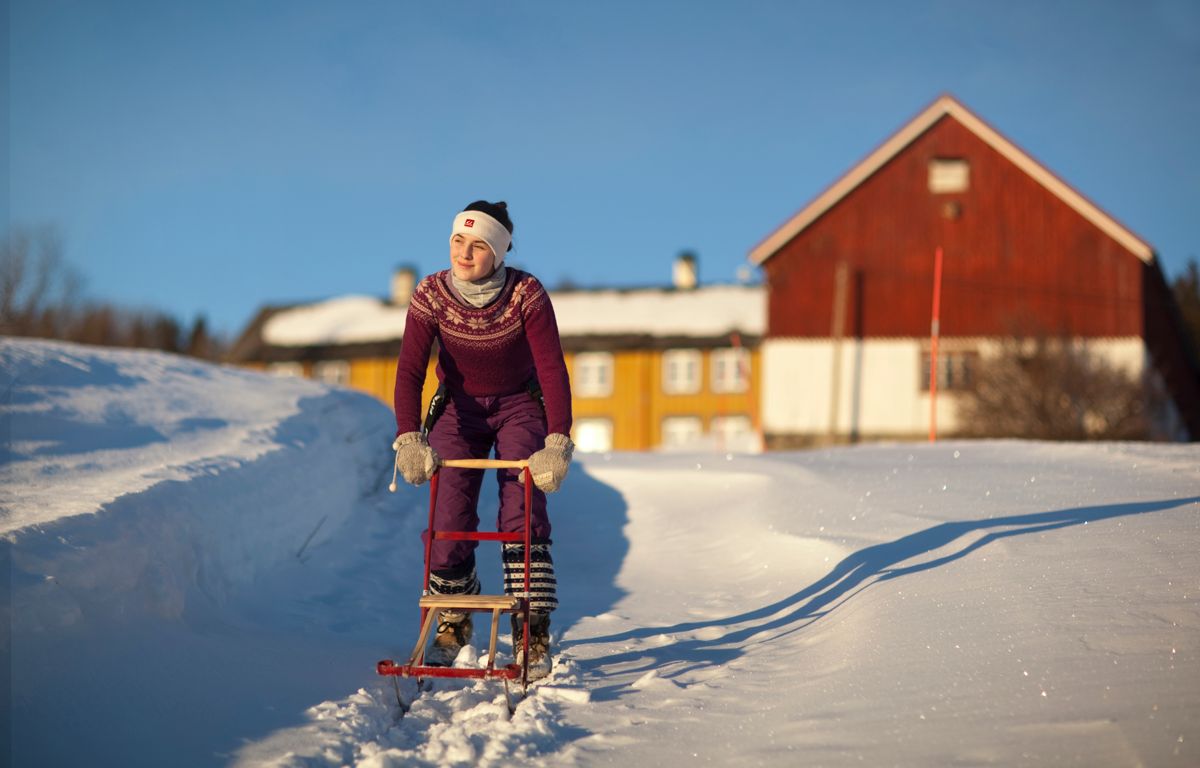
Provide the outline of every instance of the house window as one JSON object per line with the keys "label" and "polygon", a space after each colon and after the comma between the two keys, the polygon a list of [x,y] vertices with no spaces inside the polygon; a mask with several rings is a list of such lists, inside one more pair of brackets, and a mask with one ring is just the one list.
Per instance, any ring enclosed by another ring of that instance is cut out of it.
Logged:
{"label": "house window", "polygon": [[668,394],[693,394],[700,391],[701,377],[701,354],[699,350],[685,349],[666,350],[663,356],[663,391]]}
{"label": "house window", "polygon": [[602,352],[593,352],[577,354],[574,361],[574,374],[572,378],[572,388],[574,396],[585,397],[606,397],[612,395],[613,383],[613,357],[610,353]]}
{"label": "house window", "polygon": [[755,435],[750,417],[745,415],[727,415],[712,417],[710,424],[710,432],[717,442],[718,447],[731,450],[747,450],[754,442]]}
{"label": "house window", "polygon": [[296,362],[275,362],[267,365],[266,370],[270,375],[281,377],[295,377],[300,378],[304,376],[303,364]]}
{"label": "house window", "polygon": [[700,417],[690,416],[675,416],[664,418],[662,422],[662,438],[661,443],[664,448],[682,448],[695,445],[699,442],[702,435],[702,425]]}
{"label": "house window", "polygon": [[[939,390],[962,390],[970,387],[973,379],[973,372],[978,356],[976,352],[947,352],[938,354],[938,368],[937,373]],[[930,390],[930,373],[931,353],[923,350],[921,361],[921,390],[926,392]]]}
{"label": "house window", "polygon": [[334,360],[314,363],[314,378],[326,384],[337,386],[344,386],[349,383],[350,375],[350,365],[348,361],[340,360]]}
{"label": "house window", "polygon": [[965,159],[957,158],[935,158],[929,162],[928,173],[928,187],[930,192],[936,194],[965,192],[969,186],[969,164]]}
{"label": "house window", "polygon": [[746,391],[748,387],[749,361],[748,352],[743,348],[728,348],[715,350],[711,354],[711,380],[712,391],[716,393],[741,393]]}
{"label": "house window", "polygon": [[584,452],[606,452],[612,450],[613,442],[613,429],[612,422],[605,418],[583,418],[574,420],[573,429],[573,441],[577,450]]}

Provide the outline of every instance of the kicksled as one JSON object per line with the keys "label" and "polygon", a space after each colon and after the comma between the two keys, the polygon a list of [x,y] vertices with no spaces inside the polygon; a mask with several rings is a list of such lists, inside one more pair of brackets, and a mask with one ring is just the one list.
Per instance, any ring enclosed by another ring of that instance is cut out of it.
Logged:
{"label": "kicksled", "polygon": [[[509,461],[490,459],[443,459],[430,481],[429,519],[425,544],[423,589],[419,600],[420,620],[418,638],[413,651],[405,663],[399,664],[389,658],[377,662],[378,675],[392,677],[401,711],[408,709],[400,695],[398,678],[415,678],[419,691],[425,678],[499,679],[503,681],[510,716],[517,706],[510,687],[519,683],[521,698],[525,695],[529,682],[529,636],[530,606],[528,598],[503,595],[437,595],[430,592],[430,569],[433,541],[438,540],[524,542],[524,595],[530,595],[531,573],[531,530],[532,480],[527,460]],[[440,470],[444,467],[475,469],[521,469],[524,474],[524,528],[522,532],[476,531],[472,532],[434,530],[434,520]],[[443,608],[458,612],[491,613],[491,622],[485,666],[471,669],[425,664],[425,647],[439,613]],[[497,637],[501,614],[516,614],[523,620],[521,664],[496,665]]]}

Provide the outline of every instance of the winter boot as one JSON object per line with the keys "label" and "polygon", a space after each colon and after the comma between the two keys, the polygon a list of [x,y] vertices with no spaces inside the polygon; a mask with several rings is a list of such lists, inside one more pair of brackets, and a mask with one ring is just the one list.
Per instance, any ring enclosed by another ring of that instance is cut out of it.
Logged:
{"label": "winter boot", "polygon": [[437,633],[429,650],[424,657],[428,666],[452,666],[460,650],[470,641],[473,630],[473,623],[469,613],[442,610],[437,618]]}
{"label": "winter boot", "polygon": [[[532,681],[546,677],[550,673],[552,666],[549,632],[550,622],[549,613],[530,612],[530,626],[528,679]],[[514,655],[518,666],[523,665],[524,652],[523,635],[524,622],[522,615],[514,613],[512,617]]]}

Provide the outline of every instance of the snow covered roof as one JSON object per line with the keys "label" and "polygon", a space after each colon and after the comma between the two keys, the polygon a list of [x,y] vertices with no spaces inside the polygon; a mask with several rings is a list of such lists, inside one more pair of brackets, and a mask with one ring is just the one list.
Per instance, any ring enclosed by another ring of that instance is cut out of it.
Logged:
{"label": "snow covered roof", "polygon": [[565,337],[592,335],[645,335],[665,337],[712,337],[736,331],[752,336],[764,334],[766,319],[766,294],[762,286],[716,285],[687,290],[661,289],[605,290],[550,292],[561,335]]}
{"label": "snow covered roof", "polygon": [[[630,336],[710,338],[736,332],[752,337],[764,334],[766,319],[766,294],[762,286],[714,285],[684,291],[666,288],[550,291],[561,336]],[[403,336],[406,309],[369,296],[345,296],[279,311],[263,324],[262,339],[268,345],[283,347],[333,346],[397,340]]]}
{"label": "snow covered roof", "polygon": [[280,311],[265,322],[262,332],[263,342],[277,346],[316,346],[349,344],[399,339],[403,335],[407,307],[391,305],[377,298],[351,295]]}

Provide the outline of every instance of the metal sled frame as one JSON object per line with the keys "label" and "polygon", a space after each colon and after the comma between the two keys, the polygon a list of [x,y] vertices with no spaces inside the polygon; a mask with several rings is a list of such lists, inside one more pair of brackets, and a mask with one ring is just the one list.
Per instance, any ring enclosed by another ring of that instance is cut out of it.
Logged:
{"label": "metal sled frame", "polygon": [[[524,594],[529,596],[531,584],[531,531],[532,479],[527,460],[511,461],[487,459],[442,460],[430,483],[429,519],[426,542],[423,591],[419,603],[421,619],[419,636],[415,647],[406,664],[399,665],[389,658],[377,663],[378,675],[414,677],[419,681],[427,677],[497,679],[509,680],[520,681],[523,689],[528,686],[529,631],[530,607],[528,598],[499,595],[445,595],[431,594],[429,586],[433,540],[524,542]],[[440,467],[479,469],[522,469],[524,476],[524,531],[519,533],[491,531],[476,532],[440,531],[434,529],[434,522]],[[425,646],[432,627],[441,609],[492,614],[487,663],[485,668],[457,668],[424,665]],[[522,664],[510,664],[496,668],[495,657],[499,620],[502,613],[519,613],[523,620],[523,645]]]}

